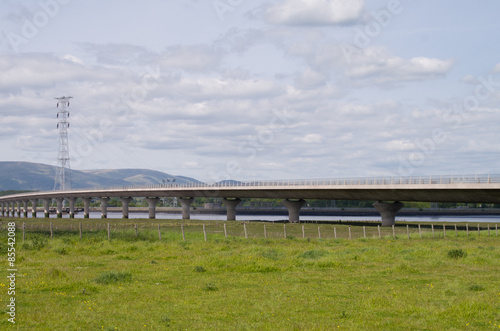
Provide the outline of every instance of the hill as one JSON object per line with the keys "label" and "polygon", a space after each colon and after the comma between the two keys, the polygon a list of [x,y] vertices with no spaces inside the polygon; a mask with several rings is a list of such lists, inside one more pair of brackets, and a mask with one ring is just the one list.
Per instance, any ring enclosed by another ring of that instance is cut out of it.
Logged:
{"label": "hill", "polygon": [[[176,183],[199,182],[195,179],[182,176],[176,176],[166,173],[158,171],[145,169],[103,169],[99,170],[70,170],[72,182],[72,188],[78,189],[89,188],[117,186],[149,185],[160,184],[168,179],[171,182],[174,178]],[[55,166],[37,163],[25,162],[0,162],[0,190],[52,190],[54,187],[54,181],[56,170]]]}

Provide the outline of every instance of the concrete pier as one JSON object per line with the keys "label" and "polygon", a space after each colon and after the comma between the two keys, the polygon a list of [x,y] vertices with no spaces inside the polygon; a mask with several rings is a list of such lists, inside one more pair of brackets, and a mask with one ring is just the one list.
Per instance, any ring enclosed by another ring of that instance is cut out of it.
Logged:
{"label": "concrete pier", "polygon": [[223,202],[226,207],[227,213],[227,219],[228,221],[232,220],[236,220],[236,209],[237,205],[241,202],[241,199],[237,198],[232,199],[230,198],[223,198]]}
{"label": "concrete pier", "polygon": [[132,198],[128,197],[129,198],[120,197],[122,198],[119,198],[122,203],[122,216],[124,219],[128,219],[129,217],[129,205]]}
{"label": "concrete pier", "polygon": [[300,223],[300,219],[299,214],[300,216],[300,210],[302,207],[306,202],[306,201],[302,199],[298,200],[288,200],[288,199],[283,201],[284,206],[288,209],[289,217],[289,222],[292,223]]}
{"label": "concrete pier", "polygon": [[17,201],[17,217],[20,218],[22,217],[22,201]]}
{"label": "concrete pier", "polygon": [[37,215],[37,207],[38,199],[31,199],[30,202],[31,202],[31,206],[32,218],[36,218],[37,217],[36,213]]}
{"label": "concrete pier", "polygon": [[49,212],[51,199],[43,199],[44,215],[45,218],[49,218],[50,216]]}
{"label": "concrete pier", "polygon": [[101,217],[102,219],[106,219],[107,217],[107,206],[110,199],[111,198],[106,197],[102,197],[100,198],[99,198],[101,205]]}
{"label": "concrete pier", "polygon": [[67,199],[69,203],[69,218],[75,218],[75,203],[77,199],[77,198],[72,197]]}
{"label": "concrete pier", "polygon": [[182,219],[190,219],[190,206],[194,200],[192,197],[179,197],[178,200],[181,204],[182,208]]}
{"label": "concrete pier", "polygon": [[56,198],[56,217],[58,218],[62,218],[62,212],[64,200],[64,198]]}
{"label": "concrete pier", "polygon": [[386,203],[379,201],[373,204],[374,206],[381,215],[382,220],[381,225],[384,226],[391,226],[395,224],[395,217],[398,211],[404,206],[401,202],[397,201],[393,203]]}
{"label": "concrete pier", "polygon": [[90,206],[91,198],[82,198],[84,205],[84,218],[89,218],[90,214]]}
{"label": "concrete pier", "polygon": [[145,198],[145,199],[148,204],[149,219],[155,219],[156,217],[156,206],[158,202],[161,199],[157,198]]}
{"label": "concrete pier", "polygon": [[4,217],[5,215],[5,205],[2,201],[0,204],[0,206],[1,216]]}
{"label": "concrete pier", "polygon": [[23,208],[23,212],[24,218],[28,218],[28,204],[29,200],[22,200]]}

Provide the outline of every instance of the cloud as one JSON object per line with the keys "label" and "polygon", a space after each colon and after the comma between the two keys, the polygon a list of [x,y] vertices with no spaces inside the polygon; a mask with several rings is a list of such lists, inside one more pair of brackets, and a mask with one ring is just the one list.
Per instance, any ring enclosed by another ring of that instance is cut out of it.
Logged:
{"label": "cloud", "polygon": [[493,73],[500,73],[500,63],[498,63],[498,65],[497,63],[493,69]]}
{"label": "cloud", "polygon": [[364,5],[364,0],[287,0],[278,4],[268,7],[265,13],[265,18],[268,23],[275,24],[306,26],[315,25],[339,25],[352,23],[360,19]]}
{"label": "cloud", "polygon": [[398,56],[388,54],[385,50],[378,48],[368,48],[347,68],[346,74],[350,79],[364,84],[376,84],[395,83],[409,81],[419,81],[444,77],[453,67],[454,61],[450,59],[446,60],[424,57],[415,57],[408,59],[404,59]]}

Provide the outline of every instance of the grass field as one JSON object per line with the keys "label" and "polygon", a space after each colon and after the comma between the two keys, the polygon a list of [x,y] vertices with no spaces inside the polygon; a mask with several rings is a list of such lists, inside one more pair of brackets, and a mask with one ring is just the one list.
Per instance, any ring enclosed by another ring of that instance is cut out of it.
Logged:
{"label": "grass field", "polygon": [[[12,219],[19,225],[26,221],[26,237],[23,244],[21,230],[17,229],[16,264],[18,268],[16,290],[17,313],[15,326],[7,321],[7,279],[0,281],[2,307],[0,329],[41,330],[328,330],[336,329],[363,330],[500,330],[500,239],[492,228],[489,234],[484,225],[480,234],[471,230],[468,236],[461,223],[456,234],[452,228],[447,230],[445,239],[441,225],[436,225],[433,237],[430,227],[423,229],[422,240],[416,226],[409,228],[410,240],[405,226],[396,228],[396,239],[391,230],[383,227],[380,240],[377,226],[351,225],[352,239],[348,239],[348,224],[328,225],[304,224],[304,239],[301,225],[287,224],[287,239],[282,224],[266,224],[267,239],[263,237],[263,223],[176,221],[161,221],[161,241],[158,234],[158,220],[110,221],[110,241],[107,232],[107,224],[101,220],[77,221],[83,223],[82,240],[77,225],[68,220],[53,220],[53,239],[51,239],[48,220]],[[1,230],[0,248],[3,264],[7,270],[7,230]],[[180,224],[184,225],[185,241],[182,236]],[[207,233],[206,242],[202,228],[204,223]],[[139,223],[137,237],[133,224]],[[223,228],[225,223],[228,236],[226,240]],[[334,239],[334,228],[339,238]]]}

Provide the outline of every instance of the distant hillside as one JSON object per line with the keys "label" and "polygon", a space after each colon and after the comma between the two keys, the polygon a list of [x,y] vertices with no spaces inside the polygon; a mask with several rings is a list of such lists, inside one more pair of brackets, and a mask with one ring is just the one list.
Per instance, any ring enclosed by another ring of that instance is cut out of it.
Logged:
{"label": "distant hillside", "polygon": [[[115,170],[88,170],[80,171],[71,169],[72,189],[118,186],[145,185],[159,184],[163,181],[175,179],[175,183],[199,182],[196,180],[188,177],[180,176],[174,176],[163,172],[144,169],[119,169]],[[44,164],[25,162],[0,162],[0,190],[52,190],[54,187],[54,180],[57,167]]]}

